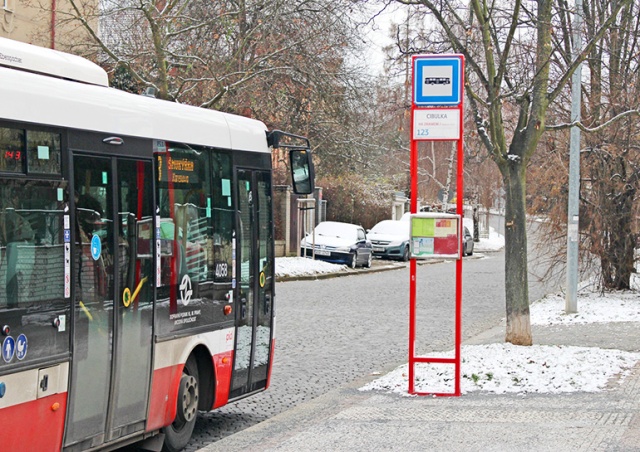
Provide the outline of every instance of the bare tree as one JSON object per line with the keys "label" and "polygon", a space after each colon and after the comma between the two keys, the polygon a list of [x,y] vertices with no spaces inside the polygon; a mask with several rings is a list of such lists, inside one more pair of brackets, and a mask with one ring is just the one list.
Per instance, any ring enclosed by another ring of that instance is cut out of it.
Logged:
{"label": "bare tree", "polygon": [[[588,76],[582,88],[583,103],[581,128],[587,133],[583,134],[584,147],[581,153],[580,223],[581,271],[600,276],[599,281],[602,289],[629,289],[631,274],[634,270],[634,258],[638,229],[635,219],[638,211],[637,200],[640,187],[640,163],[636,143],[639,130],[636,118],[639,95],[636,62],[640,24],[638,5],[633,3],[623,7],[610,29],[591,51],[586,61]],[[566,253],[566,207],[567,192],[562,186],[567,177],[566,124],[560,124],[549,129],[566,129],[549,135],[543,156],[529,169],[535,173],[536,180],[558,182],[549,185],[554,190],[543,200],[543,190],[538,190],[537,199],[546,203],[544,210],[550,220],[543,225],[546,231],[545,251],[551,266],[563,266]],[[604,17],[609,17],[608,9],[616,5],[597,2],[584,2],[585,33],[590,36],[597,32]],[[567,41],[569,30],[565,28],[555,35],[558,49],[563,49],[562,65],[569,65],[571,60],[563,43]],[[568,114],[559,102],[551,113],[557,123]]]}
{"label": "bare tree", "polygon": [[[614,2],[609,10],[611,14],[590,37],[579,57],[566,66],[556,65],[557,51],[553,44],[553,35],[558,25],[554,20],[559,10],[566,8],[565,4],[557,4],[549,0],[538,0],[536,10],[519,0],[497,3],[488,3],[478,0],[471,0],[469,8],[452,1],[434,2],[427,0],[396,0],[403,4],[423,6],[429,13],[429,19],[438,25],[443,37],[440,42],[446,41],[452,50],[465,56],[467,72],[466,93],[479,137],[501,172],[506,196],[505,226],[505,280],[507,324],[505,341],[520,345],[530,345],[532,341],[529,313],[526,217],[526,168],[536,150],[546,126],[547,109],[566,88],[567,83],[576,68],[593,49],[614,21],[622,7],[631,1]],[[416,49],[422,52],[430,49]]]}
{"label": "bare tree", "polygon": [[[352,30],[344,12],[348,5],[344,2],[331,2],[319,0],[306,0],[291,2],[280,0],[226,0],[218,2],[207,2],[200,0],[102,0],[98,9],[94,0],[69,0],[73,8],[64,20],[82,24],[92,37],[92,43],[82,42],[80,52],[114,68],[123,67],[139,85],[155,88],[159,98],[219,109],[232,109],[223,100],[246,91],[256,93],[255,84],[269,85],[268,80],[279,77],[293,86],[308,83],[310,79],[336,79],[329,73],[343,62]],[[313,98],[312,91],[306,97]]]}

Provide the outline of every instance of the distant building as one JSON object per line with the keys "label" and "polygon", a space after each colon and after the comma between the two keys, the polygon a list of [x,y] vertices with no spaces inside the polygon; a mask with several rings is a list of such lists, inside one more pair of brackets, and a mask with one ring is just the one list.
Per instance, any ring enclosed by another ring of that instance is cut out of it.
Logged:
{"label": "distant building", "polygon": [[[69,22],[70,14],[73,10],[68,0],[0,0],[0,37],[7,38],[44,47],[68,51],[77,45],[81,45],[87,42],[88,35],[78,22]],[[98,5],[98,0],[91,0],[91,6],[83,1],[83,8],[89,7],[95,12]],[[90,21],[97,24],[97,18]]]}

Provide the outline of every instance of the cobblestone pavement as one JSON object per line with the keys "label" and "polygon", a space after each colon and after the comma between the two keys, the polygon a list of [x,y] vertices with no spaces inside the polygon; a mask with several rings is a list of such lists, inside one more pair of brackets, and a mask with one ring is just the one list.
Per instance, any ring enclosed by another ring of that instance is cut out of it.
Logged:
{"label": "cobblestone pavement", "polygon": [[[408,266],[393,270],[375,273],[362,273],[342,278],[284,282],[277,285],[276,300],[276,348],[271,387],[265,392],[200,416],[191,442],[186,450],[193,451],[267,420],[295,407],[307,404],[329,392],[334,391],[375,372],[386,372],[407,359],[408,325]],[[504,315],[504,257],[502,252],[483,255],[476,253],[473,259],[465,259],[463,267],[463,337],[469,338],[496,325]],[[455,268],[452,262],[418,266],[418,346],[425,351],[450,349],[453,343],[454,295]],[[530,287],[532,300],[548,293],[550,288],[531,282]]]}
{"label": "cobblestone pavement", "polygon": [[[249,429],[203,448],[200,452],[253,450],[258,451],[303,451],[316,450],[349,451],[392,450],[415,451],[505,451],[524,450],[547,451],[601,451],[624,452],[640,451],[640,365],[636,365],[631,376],[622,381],[611,382],[608,389],[598,393],[530,394],[525,396],[511,393],[501,395],[473,392],[457,397],[412,397],[374,392],[361,392],[356,389],[374,378],[365,377],[285,412]],[[534,327],[533,334],[539,344],[589,345],[635,351],[640,348],[637,322],[544,327]],[[501,325],[466,341],[470,344],[502,342],[505,328]]]}

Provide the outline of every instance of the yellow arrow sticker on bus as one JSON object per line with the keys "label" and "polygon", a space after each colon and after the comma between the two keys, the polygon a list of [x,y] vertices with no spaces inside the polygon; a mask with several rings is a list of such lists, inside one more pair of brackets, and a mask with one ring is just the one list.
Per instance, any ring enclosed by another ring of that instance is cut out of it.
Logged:
{"label": "yellow arrow sticker on bus", "polygon": [[135,301],[142,287],[146,281],[147,281],[148,277],[145,277],[141,279],[136,288],[131,298],[132,298],[131,301]]}
{"label": "yellow arrow sticker on bus", "polygon": [[87,308],[85,306],[81,300],[79,303],[79,305],[80,307],[90,321],[93,321],[93,318],[91,314]]}

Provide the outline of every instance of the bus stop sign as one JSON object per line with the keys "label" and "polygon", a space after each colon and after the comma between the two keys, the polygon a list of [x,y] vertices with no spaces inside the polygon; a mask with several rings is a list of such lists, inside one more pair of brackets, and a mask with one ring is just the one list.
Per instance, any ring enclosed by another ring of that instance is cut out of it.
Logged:
{"label": "bus stop sign", "polygon": [[462,72],[462,55],[422,55],[414,57],[413,63],[414,81],[414,104],[417,106],[458,106],[462,101],[462,92],[461,88]]}

